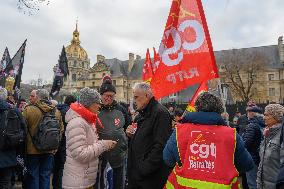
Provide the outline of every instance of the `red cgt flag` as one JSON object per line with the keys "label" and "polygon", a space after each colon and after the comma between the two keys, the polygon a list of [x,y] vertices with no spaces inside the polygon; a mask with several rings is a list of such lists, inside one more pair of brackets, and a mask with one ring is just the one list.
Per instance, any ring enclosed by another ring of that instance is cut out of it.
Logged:
{"label": "red cgt flag", "polygon": [[153,72],[151,59],[150,56],[149,49],[147,49],[145,62],[144,63],[143,71],[142,80],[148,83],[150,83],[153,76]]}
{"label": "red cgt flag", "polygon": [[[192,85],[208,80],[219,77],[212,46],[202,6],[201,0],[173,0],[169,16],[166,25],[162,41],[161,42],[159,50],[159,55],[160,59],[157,63],[157,68],[151,82],[151,87],[156,98],[158,99],[184,89]],[[162,86],[168,86],[166,87],[160,87]]]}
{"label": "red cgt flag", "polygon": [[203,81],[200,85],[198,89],[197,89],[195,93],[191,99],[191,100],[188,105],[186,109],[189,112],[195,112],[196,110],[195,111],[195,107],[194,105],[197,98],[200,94],[206,91],[208,91],[208,86],[207,81]]}

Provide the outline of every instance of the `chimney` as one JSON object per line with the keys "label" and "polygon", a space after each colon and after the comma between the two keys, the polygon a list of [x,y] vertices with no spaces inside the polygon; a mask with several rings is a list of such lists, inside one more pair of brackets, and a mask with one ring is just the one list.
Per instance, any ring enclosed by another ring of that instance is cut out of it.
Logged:
{"label": "chimney", "polygon": [[136,60],[141,60],[141,56],[140,55],[136,55]]}
{"label": "chimney", "polygon": [[283,36],[280,36],[278,39],[278,48],[279,56],[281,63],[283,63],[284,65],[284,49],[283,40]]}
{"label": "chimney", "polygon": [[100,63],[105,61],[105,57],[102,55],[97,55],[97,63]]}
{"label": "chimney", "polygon": [[134,53],[129,53],[128,67],[128,72],[131,72],[132,68],[134,64]]}

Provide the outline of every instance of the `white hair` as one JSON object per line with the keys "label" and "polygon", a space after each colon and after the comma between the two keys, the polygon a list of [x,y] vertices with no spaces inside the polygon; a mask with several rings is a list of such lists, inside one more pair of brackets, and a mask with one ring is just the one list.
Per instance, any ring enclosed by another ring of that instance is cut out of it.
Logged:
{"label": "white hair", "polygon": [[45,89],[39,89],[37,90],[36,91],[36,95],[38,99],[43,100],[49,100],[49,94],[47,90]]}
{"label": "white hair", "polygon": [[145,82],[141,82],[139,83],[135,83],[133,89],[134,90],[141,90],[146,93],[150,95],[152,97],[153,95],[152,90],[149,84]]}

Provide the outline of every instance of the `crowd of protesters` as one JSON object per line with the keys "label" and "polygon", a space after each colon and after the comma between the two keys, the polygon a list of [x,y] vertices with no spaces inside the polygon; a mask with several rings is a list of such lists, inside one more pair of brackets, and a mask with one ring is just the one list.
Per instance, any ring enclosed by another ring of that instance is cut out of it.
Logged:
{"label": "crowd of protesters", "polygon": [[[71,95],[67,96],[63,104],[58,104],[55,100],[51,100],[47,90],[41,89],[31,91],[29,100],[19,99],[16,103],[12,95],[0,86],[0,189],[12,189],[16,180],[20,178],[23,189],[90,189],[102,189],[107,188],[120,189],[205,188],[232,188],[240,186],[251,189],[284,189],[284,131],[283,121],[284,107],[279,104],[269,104],[263,110],[253,103],[248,103],[246,114],[242,115],[238,111],[230,123],[228,114],[224,110],[222,102],[219,98],[208,92],[200,94],[195,103],[196,112],[190,112],[184,113],[182,109],[172,107],[168,109],[157,101],[154,97],[150,86],[146,83],[136,83],[133,89],[134,111],[126,104],[115,101],[116,89],[112,83],[111,78],[105,77],[98,91],[86,87],[81,89],[77,99]],[[112,170],[111,180],[106,176],[108,168]]]}

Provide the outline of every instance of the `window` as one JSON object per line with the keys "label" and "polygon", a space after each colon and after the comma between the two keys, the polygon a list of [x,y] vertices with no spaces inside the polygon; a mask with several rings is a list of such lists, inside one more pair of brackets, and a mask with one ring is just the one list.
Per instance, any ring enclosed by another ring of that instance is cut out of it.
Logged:
{"label": "window", "polygon": [[72,74],[72,81],[76,81],[76,74]]}
{"label": "window", "polygon": [[126,96],[126,92],[124,92],[124,98],[126,98],[127,94]]}
{"label": "window", "polygon": [[113,85],[116,86],[116,80],[113,80]]}
{"label": "window", "polygon": [[95,82],[92,82],[92,86],[95,86]]}
{"label": "window", "polygon": [[83,61],[82,64],[83,69],[85,66]]}
{"label": "window", "polygon": [[83,87],[85,87],[85,82],[81,83],[83,84]]}
{"label": "window", "polygon": [[77,65],[77,61],[74,61],[73,66],[76,67]]}
{"label": "window", "polygon": [[269,96],[275,96],[275,88],[269,88]]}
{"label": "window", "polygon": [[96,76],[96,74],[92,74],[92,77],[95,78]]}
{"label": "window", "polygon": [[268,74],[268,80],[270,81],[274,80],[274,74]]}

